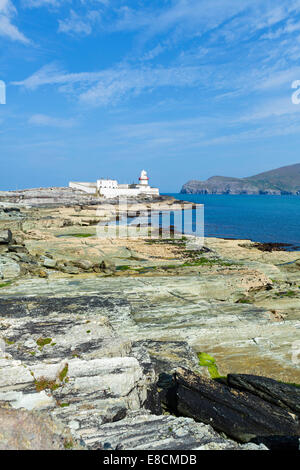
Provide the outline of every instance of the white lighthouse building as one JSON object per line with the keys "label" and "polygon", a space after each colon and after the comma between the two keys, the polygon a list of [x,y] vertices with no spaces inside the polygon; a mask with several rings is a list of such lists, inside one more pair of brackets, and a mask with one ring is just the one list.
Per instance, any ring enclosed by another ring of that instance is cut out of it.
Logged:
{"label": "white lighthouse building", "polygon": [[98,179],[95,183],[81,182],[70,182],[69,187],[81,190],[88,193],[101,196],[107,198],[112,198],[122,196],[127,197],[146,196],[151,197],[159,195],[159,188],[152,188],[149,184],[149,179],[145,170],[142,170],[140,175],[138,184],[119,184],[117,180],[107,179]]}
{"label": "white lighthouse building", "polygon": [[149,186],[149,179],[147,175],[147,173],[144,169],[143,171],[142,169],[141,174],[139,178],[139,184],[143,186]]}

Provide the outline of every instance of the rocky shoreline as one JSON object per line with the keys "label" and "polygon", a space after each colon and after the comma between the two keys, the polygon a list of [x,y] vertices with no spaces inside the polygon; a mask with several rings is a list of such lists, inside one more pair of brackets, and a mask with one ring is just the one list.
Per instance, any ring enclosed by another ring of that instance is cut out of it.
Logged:
{"label": "rocky shoreline", "polygon": [[[299,449],[300,389],[293,384],[300,384],[300,296],[299,281],[300,261],[298,252],[268,249],[246,240],[206,239],[203,249],[187,249],[187,240],[155,238],[98,238],[97,224],[111,220],[114,201],[103,201],[67,187],[0,193],[0,378],[0,448],[11,449],[33,448],[88,449]],[[180,201],[165,197],[150,202],[159,210],[180,209]],[[136,210],[148,204],[147,200],[131,201]],[[32,438],[25,440],[29,432]]]}

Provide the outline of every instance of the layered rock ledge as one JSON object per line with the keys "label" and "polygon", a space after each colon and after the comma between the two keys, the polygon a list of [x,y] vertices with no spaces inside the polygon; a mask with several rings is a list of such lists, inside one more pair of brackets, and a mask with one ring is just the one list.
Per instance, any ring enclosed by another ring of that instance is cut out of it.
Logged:
{"label": "layered rock ledge", "polygon": [[[298,437],[299,401],[298,388],[285,383],[300,383],[299,341],[300,265],[299,252],[267,251],[247,240],[207,239],[201,249],[187,249],[187,240],[97,237],[97,226],[111,220],[112,208],[66,191],[58,202],[57,191],[43,190],[24,194],[0,194],[0,303],[0,423],[24,423],[24,432],[32,430],[33,440],[25,445],[22,431],[17,438],[8,430],[2,440],[4,448],[174,449],[263,449],[275,446],[294,445]],[[180,405],[172,408],[160,386],[162,374],[177,380]],[[268,433],[254,431],[252,424],[258,417],[254,413],[259,402],[261,415],[271,419]],[[221,426],[219,416],[226,405],[219,399],[225,395],[244,400],[243,415],[237,403],[226,402],[227,417]],[[167,199],[156,201],[158,210],[179,208],[176,202]],[[276,427],[282,431],[276,445],[271,438]],[[44,436],[43,428],[53,434],[52,444]],[[207,406],[199,408],[205,389]],[[198,360],[206,352],[212,362]],[[194,398],[189,403],[186,399],[188,389]],[[196,377],[197,387],[191,387],[191,377]],[[140,201],[135,201],[136,208],[142,207]]]}

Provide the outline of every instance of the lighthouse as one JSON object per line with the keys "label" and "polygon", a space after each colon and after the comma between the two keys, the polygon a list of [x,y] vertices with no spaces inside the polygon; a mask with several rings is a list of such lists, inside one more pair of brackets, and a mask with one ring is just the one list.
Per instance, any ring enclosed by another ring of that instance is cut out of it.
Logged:
{"label": "lighthouse", "polygon": [[134,197],[140,196],[148,198],[149,197],[155,197],[159,196],[159,188],[154,188],[149,185],[149,179],[145,170],[142,170],[139,179],[138,184],[134,183],[130,184],[119,184],[117,180],[113,179],[99,179],[95,182],[69,182],[69,187],[89,193],[95,195],[96,194],[102,197],[108,198],[123,197]]}
{"label": "lighthouse", "polygon": [[143,186],[148,186],[149,184],[149,179],[147,175],[147,173],[144,169],[143,171],[142,169],[141,174],[139,178],[139,184]]}

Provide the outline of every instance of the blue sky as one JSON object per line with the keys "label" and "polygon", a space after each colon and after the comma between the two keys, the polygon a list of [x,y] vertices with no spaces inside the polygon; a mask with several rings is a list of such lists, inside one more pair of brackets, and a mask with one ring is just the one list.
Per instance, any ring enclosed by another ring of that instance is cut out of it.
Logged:
{"label": "blue sky", "polygon": [[100,177],[113,177],[124,183],[136,180],[141,169],[148,170],[151,184],[166,192],[177,192],[188,179],[204,179],[214,175],[245,176],[300,161],[300,105],[292,104],[292,83],[300,78],[300,0],[34,0],[0,0],[0,79],[6,83],[6,105],[0,104],[0,189],[67,185],[69,180],[93,181]]}

